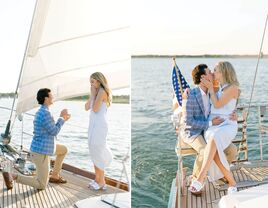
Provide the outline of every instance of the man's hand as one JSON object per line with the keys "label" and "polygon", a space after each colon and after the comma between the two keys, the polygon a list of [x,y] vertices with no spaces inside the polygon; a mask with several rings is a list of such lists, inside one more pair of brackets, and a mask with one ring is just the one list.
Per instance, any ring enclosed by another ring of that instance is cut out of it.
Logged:
{"label": "man's hand", "polygon": [[212,125],[217,125],[221,124],[224,120],[225,119],[218,117],[220,116],[216,116],[216,117],[212,119]]}
{"label": "man's hand", "polygon": [[186,99],[184,100],[188,99],[188,96],[190,92],[190,88],[186,88],[182,95],[182,99]]}
{"label": "man's hand", "polygon": [[229,115],[229,119],[233,121],[237,121],[238,120],[238,116],[235,110],[234,112],[233,110],[232,114]]}
{"label": "man's hand", "polygon": [[69,120],[71,116],[72,115],[68,114],[68,110],[67,109],[63,109],[60,114],[60,118],[61,116],[64,120],[65,121]]}

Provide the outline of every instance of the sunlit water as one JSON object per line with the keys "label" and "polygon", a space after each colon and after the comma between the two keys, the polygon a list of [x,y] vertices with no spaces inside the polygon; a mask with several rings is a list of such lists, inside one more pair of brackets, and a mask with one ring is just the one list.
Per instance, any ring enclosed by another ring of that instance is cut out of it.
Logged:
{"label": "sunlit water", "polygon": [[[172,59],[168,58],[133,58],[132,61],[132,147],[132,207],[136,208],[141,207],[150,207],[154,208],[167,206],[171,183],[176,174],[177,166],[177,160],[175,152],[176,137],[175,132],[170,119],[171,112],[172,87],[171,83]],[[256,59],[252,58],[241,59],[224,59],[231,62],[236,70],[242,91],[240,103],[248,103],[256,64]],[[263,59],[260,63],[253,100],[253,104],[268,104],[268,59]],[[183,74],[192,88],[194,86],[192,81],[191,74],[192,69],[197,65],[201,63],[205,63],[212,69],[217,62],[223,59],[213,58],[178,58],[177,63]],[[248,127],[249,155],[250,159],[258,159],[259,151],[258,147],[252,145],[258,143],[257,114],[253,109],[250,114]],[[193,164],[194,157],[187,157],[184,161],[185,165],[191,168]],[[263,147],[266,160],[268,151],[267,146]]]}
{"label": "sunlit water", "polygon": [[[84,101],[60,101],[53,104],[50,109],[56,121],[62,108],[67,108],[71,115],[71,119],[65,123],[57,137],[57,142],[61,143],[67,146],[69,150],[69,152],[64,161],[64,162],[86,170],[93,171],[93,165],[90,159],[90,156],[88,148],[88,144],[87,131],[89,119],[89,113],[84,110]],[[110,108],[108,108],[108,116],[107,114],[109,128],[107,142],[114,156],[114,160],[107,169],[107,175],[116,179],[120,179],[121,172],[123,168],[122,163],[123,159],[125,159],[128,153],[130,146],[130,104],[112,104]],[[12,131],[12,142],[19,147],[21,143],[21,137],[22,123],[17,118]],[[23,131],[32,134],[33,130],[33,116],[24,115],[23,120]],[[0,109],[0,131],[4,132],[6,124],[8,120],[10,111]],[[25,134],[23,136],[23,146],[29,149],[32,138],[33,137]],[[0,99],[0,107],[11,107],[12,99]],[[130,174],[130,162],[128,158],[126,165],[129,176]],[[34,109],[28,112],[34,115],[37,109]],[[124,174],[121,180],[126,181],[126,177]]]}

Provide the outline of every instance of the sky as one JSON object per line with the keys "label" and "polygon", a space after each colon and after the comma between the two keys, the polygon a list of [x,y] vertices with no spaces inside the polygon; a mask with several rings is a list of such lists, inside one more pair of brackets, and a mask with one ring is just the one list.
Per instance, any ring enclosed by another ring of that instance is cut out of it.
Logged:
{"label": "sky", "polygon": [[[196,0],[165,0],[161,1],[153,0],[134,0],[131,6],[132,16],[131,14],[132,22],[132,55],[139,55],[151,54],[164,55],[189,55],[212,54],[258,54],[262,35],[268,10],[268,0],[204,0],[200,1]],[[267,33],[263,51],[268,54],[268,35]]]}
{"label": "sky", "polygon": [[[257,54],[259,50],[261,39],[268,10],[268,0],[195,0],[130,0],[131,37],[130,40],[132,55],[144,55],[148,54],[163,55],[190,55],[213,54]],[[25,48],[31,21],[35,0],[0,0],[0,23],[1,27],[0,40],[0,70],[1,74],[0,79],[0,92],[14,92],[17,82]],[[268,30],[265,38],[263,49],[264,54],[268,54]]]}
{"label": "sky", "polygon": [[34,0],[0,0],[0,23],[1,27],[0,38],[0,92],[14,92],[16,87],[21,65],[23,58],[24,52],[26,45],[35,2]]}

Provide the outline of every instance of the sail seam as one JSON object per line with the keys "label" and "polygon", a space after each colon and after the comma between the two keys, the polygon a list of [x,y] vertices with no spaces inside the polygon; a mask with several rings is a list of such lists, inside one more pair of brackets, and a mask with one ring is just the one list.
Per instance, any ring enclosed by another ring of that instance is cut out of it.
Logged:
{"label": "sail seam", "polygon": [[85,69],[91,67],[101,66],[106,65],[122,62],[125,62],[129,60],[130,59],[120,59],[122,60],[118,60],[104,63],[89,65],[81,67],[79,67],[71,69],[66,70],[56,73],[47,75],[47,76],[40,78],[24,84],[19,87],[24,87],[28,85],[39,81],[47,78],[52,77],[56,75],[57,75],[70,72],[78,70]]}
{"label": "sail seam", "polygon": [[40,49],[45,48],[50,46],[59,44],[61,43],[70,41],[78,39],[85,38],[90,36],[94,36],[102,34],[109,33],[116,31],[127,29],[130,27],[128,26],[124,26],[126,27],[122,27],[109,30],[93,33],[88,34],[75,37],[71,38],[58,41],[53,42],[43,45],[37,48]]}

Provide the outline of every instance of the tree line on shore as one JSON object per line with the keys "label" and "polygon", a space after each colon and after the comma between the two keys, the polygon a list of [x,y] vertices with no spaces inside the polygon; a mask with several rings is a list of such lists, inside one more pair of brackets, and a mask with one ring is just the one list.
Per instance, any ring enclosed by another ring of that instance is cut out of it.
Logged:
{"label": "tree line on shore", "polygon": [[[115,103],[129,103],[129,95],[116,95],[112,97],[112,102]],[[0,98],[14,98],[15,93],[0,93]],[[86,100],[90,97],[87,95],[83,96],[81,96],[65,99],[68,100]]]}

